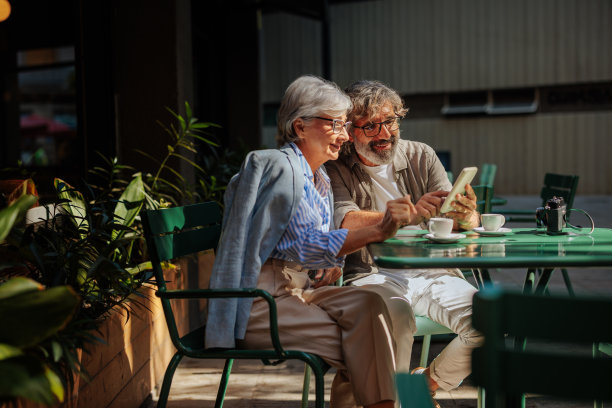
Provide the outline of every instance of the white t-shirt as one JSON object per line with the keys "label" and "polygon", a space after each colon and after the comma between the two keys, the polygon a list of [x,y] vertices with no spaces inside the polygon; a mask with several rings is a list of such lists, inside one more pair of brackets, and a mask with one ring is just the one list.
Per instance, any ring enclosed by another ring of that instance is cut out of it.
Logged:
{"label": "white t-shirt", "polygon": [[392,164],[385,164],[387,165],[371,166],[373,167],[362,165],[362,166],[372,179],[373,183],[375,197],[374,197],[376,209],[382,212],[386,211],[386,205],[387,201],[402,197],[402,195],[395,180],[395,172]]}

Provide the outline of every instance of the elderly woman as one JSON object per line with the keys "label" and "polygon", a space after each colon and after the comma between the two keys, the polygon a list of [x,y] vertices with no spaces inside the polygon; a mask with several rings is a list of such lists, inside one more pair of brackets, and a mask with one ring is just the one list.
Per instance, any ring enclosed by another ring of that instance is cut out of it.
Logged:
{"label": "elderly woman", "polygon": [[[282,148],[251,152],[229,185],[226,194],[222,236],[211,278],[211,288],[258,287],[271,293],[277,302],[279,333],[283,347],[299,349],[317,354],[338,371],[332,386],[331,402],[334,408],[361,405],[367,407],[393,407],[395,399],[394,376],[398,364],[407,370],[412,342],[411,330],[405,319],[393,321],[391,315],[413,315],[405,302],[398,300],[400,294],[376,286],[348,287],[327,286],[340,276],[345,255],[359,249],[370,242],[381,241],[393,236],[401,224],[412,222],[417,212],[408,196],[389,202],[384,218],[378,224],[357,230],[333,229],[333,201],[328,177],[322,164],[337,159],[341,145],[348,140],[346,116],[352,106],[350,100],[335,84],[313,76],[303,76],[294,81],[286,90],[278,115],[278,140]],[[263,299],[214,299],[210,302],[206,337],[207,347],[234,347],[236,340],[245,348],[270,348],[268,305]]]}

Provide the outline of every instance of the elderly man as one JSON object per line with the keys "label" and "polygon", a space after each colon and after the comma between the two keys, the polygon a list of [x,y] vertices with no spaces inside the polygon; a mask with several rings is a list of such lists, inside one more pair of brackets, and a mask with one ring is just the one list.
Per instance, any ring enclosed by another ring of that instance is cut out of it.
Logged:
{"label": "elderly man", "polygon": [[[354,104],[347,120],[352,122],[349,138],[339,159],[326,163],[334,194],[334,220],[338,228],[360,228],[380,221],[387,201],[410,194],[419,216],[413,223],[415,229],[423,229],[429,219],[440,215],[440,207],[452,186],[443,167],[432,148],[422,143],[400,139],[399,122],[407,111],[400,96],[392,89],[379,81],[359,81],[345,89]],[[472,299],[476,289],[465,280],[458,269],[386,270],[375,266],[365,248],[347,257],[344,270],[345,282],[352,285],[380,284],[386,286],[399,286],[416,314],[426,316],[459,334],[427,368],[419,368],[412,371],[427,375],[432,394],[439,387],[447,391],[457,387],[470,372],[471,350],[481,342],[481,336],[471,327]],[[465,195],[457,195],[451,211],[444,215],[453,219],[455,229],[469,230],[479,225],[479,215],[476,210],[476,199],[473,189],[467,184]]]}

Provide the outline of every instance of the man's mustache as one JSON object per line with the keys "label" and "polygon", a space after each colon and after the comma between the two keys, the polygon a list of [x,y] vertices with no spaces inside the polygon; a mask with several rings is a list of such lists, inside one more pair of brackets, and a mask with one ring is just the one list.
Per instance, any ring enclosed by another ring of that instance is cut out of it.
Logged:
{"label": "man's mustache", "polygon": [[382,145],[389,143],[395,144],[397,142],[397,138],[396,136],[392,136],[392,137],[386,140],[382,140],[372,141],[368,144],[371,146],[375,146]]}

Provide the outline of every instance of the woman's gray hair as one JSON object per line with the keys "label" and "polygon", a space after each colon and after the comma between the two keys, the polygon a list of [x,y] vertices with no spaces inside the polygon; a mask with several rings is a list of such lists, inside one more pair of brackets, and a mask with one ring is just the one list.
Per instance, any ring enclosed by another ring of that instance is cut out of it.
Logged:
{"label": "woman's gray hair", "polygon": [[404,117],[409,110],[405,107],[402,99],[397,92],[382,82],[374,80],[363,80],[352,83],[344,90],[351,99],[353,104],[353,108],[347,120],[355,122],[362,118],[375,116],[385,104],[391,102],[394,113],[399,117]]}
{"label": "woman's gray hair", "polygon": [[299,118],[308,118],[325,114],[334,117],[341,116],[348,113],[352,107],[351,99],[334,83],[312,75],[304,75],[293,81],[286,90],[277,115],[277,129],[276,140],[279,146],[296,141],[300,138],[296,133],[293,126],[294,121]]}

